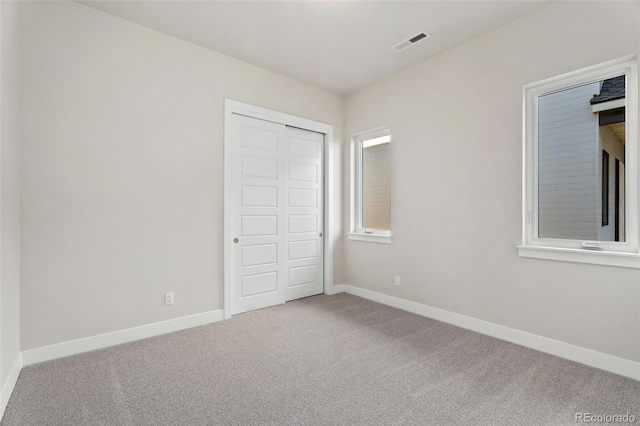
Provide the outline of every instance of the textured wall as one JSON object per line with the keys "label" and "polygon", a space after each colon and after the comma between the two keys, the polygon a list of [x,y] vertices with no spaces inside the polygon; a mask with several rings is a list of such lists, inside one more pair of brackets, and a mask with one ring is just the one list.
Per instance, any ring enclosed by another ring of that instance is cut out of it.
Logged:
{"label": "textured wall", "polygon": [[[342,133],[343,97],[242,62],[72,2],[28,2],[23,5],[23,151],[22,350],[223,308],[223,117],[224,97],[332,124],[338,147]],[[164,292],[175,291],[175,305],[163,307]],[[339,246],[335,261],[336,282],[342,282]],[[341,149],[337,149],[335,161],[341,165]],[[340,180],[339,166],[333,178]],[[339,201],[333,211],[341,211]]]}
{"label": "textured wall", "polygon": [[598,146],[598,115],[592,112],[590,101],[593,95],[598,93],[600,84],[596,82],[538,97],[538,236],[542,238],[557,238],[591,240],[597,240],[599,226],[601,193],[597,191],[596,183],[602,178],[598,172],[598,160],[600,153]]}
{"label": "textured wall", "polygon": [[[392,245],[347,241],[344,246],[346,283],[510,327],[634,361],[640,361],[640,270],[517,257],[516,245],[521,242],[522,166],[522,94],[524,85],[639,51],[639,2],[557,2],[346,97],[345,123],[348,136],[383,125],[390,125],[393,136],[393,154],[391,158]],[[607,23],[606,34],[594,30],[594,23]],[[393,275],[402,277],[402,286],[393,286]]]}

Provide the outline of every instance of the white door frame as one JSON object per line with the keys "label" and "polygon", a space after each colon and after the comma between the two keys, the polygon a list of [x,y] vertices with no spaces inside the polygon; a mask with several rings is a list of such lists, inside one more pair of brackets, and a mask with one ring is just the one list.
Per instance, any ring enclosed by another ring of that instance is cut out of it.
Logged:
{"label": "white door frame", "polygon": [[333,126],[323,123],[275,111],[229,99],[225,99],[224,146],[224,304],[224,318],[228,320],[231,316],[232,293],[231,268],[232,236],[230,227],[232,211],[231,160],[232,145],[231,130],[231,118],[233,113],[325,134],[324,149],[324,228],[323,232],[324,238],[323,244],[324,248],[324,294],[333,294],[333,258],[334,244],[340,236],[336,233],[336,220],[335,215],[332,211],[334,193],[337,193],[337,179],[333,179],[334,168],[333,159]]}

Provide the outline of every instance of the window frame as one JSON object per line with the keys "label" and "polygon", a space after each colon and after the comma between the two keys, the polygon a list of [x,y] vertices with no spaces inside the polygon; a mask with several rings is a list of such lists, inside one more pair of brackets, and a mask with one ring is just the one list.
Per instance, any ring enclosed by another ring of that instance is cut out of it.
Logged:
{"label": "window frame", "polygon": [[[386,126],[355,134],[352,138],[351,149],[352,166],[351,181],[351,230],[348,234],[348,240],[373,242],[391,244],[391,230],[370,229],[362,227],[363,213],[362,173],[363,171],[363,142],[372,139],[380,137],[389,136],[390,140],[389,145],[389,154],[390,184],[391,182],[391,144],[393,139],[390,127]],[[390,192],[389,199],[390,216],[391,214],[391,194]]]}
{"label": "window frame", "polygon": [[[638,209],[640,186],[638,180],[640,163],[638,144],[638,67],[636,54],[624,57],[527,85],[523,89],[523,129],[522,162],[523,169],[522,212],[522,244],[518,246],[519,256],[525,257],[636,268],[640,268]],[[621,74],[625,74],[625,128],[626,136],[625,159],[625,242],[597,241],[595,245],[598,249],[593,251],[594,245],[583,245],[593,241],[547,238],[538,238],[538,176],[537,172],[538,158],[538,141],[537,137],[538,123],[538,97],[563,89],[567,89],[591,82],[607,79]]]}

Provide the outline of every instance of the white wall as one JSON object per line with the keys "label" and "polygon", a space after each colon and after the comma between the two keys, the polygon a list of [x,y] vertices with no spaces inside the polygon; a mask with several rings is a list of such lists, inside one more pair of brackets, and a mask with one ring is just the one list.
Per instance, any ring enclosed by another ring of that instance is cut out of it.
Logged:
{"label": "white wall", "polygon": [[[216,309],[222,308],[222,179],[223,101],[225,97],[333,124],[337,140],[342,133],[343,105],[341,97],[71,2],[26,3],[22,11],[23,145],[22,180],[22,350]],[[640,40],[637,3],[560,3],[539,11],[346,97],[346,136],[384,125],[392,127],[392,245],[350,241],[336,245],[334,281],[347,283],[456,312],[636,361],[640,360],[640,274],[638,270],[518,258],[515,246],[520,242],[521,168],[521,97],[524,84],[637,51]],[[176,291],[176,306],[162,307],[163,292]],[[594,23],[612,23],[605,33],[594,30]],[[402,287],[392,286],[395,273],[402,276]],[[348,149],[345,145],[344,169],[349,172]],[[334,212],[349,211],[336,201]]]}
{"label": "white wall", "polygon": [[[635,361],[640,361],[640,270],[532,259],[518,257],[516,247],[521,241],[521,199],[522,89],[523,85],[638,51],[639,10],[637,2],[558,2],[352,94],[346,97],[346,136],[388,124],[392,131],[392,245],[345,241],[344,264],[345,283],[425,304]],[[401,287],[393,286],[393,275],[401,275]],[[349,148],[345,147],[345,167],[349,167]]]}
{"label": "white wall", "polygon": [[[343,97],[205,49],[72,2],[26,2],[22,14],[23,83],[22,242],[22,350],[223,308],[223,113],[224,97],[334,125],[337,146],[343,133]],[[341,283],[341,250],[337,246],[334,281]],[[175,306],[163,307],[164,293],[175,291]],[[340,213],[342,206],[337,201],[333,210]],[[341,148],[334,159],[341,165]],[[341,179],[339,166],[333,179]]]}
{"label": "white wall", "polygon": [[[20,350],[20,182],[20,97],[19,24],[20,4],[16,2],[2,1],[0,5],[0,38],[1,42],[0,73],[0,389],[4,389]],[[0,404],[5,403],[8,396],[3,393]],[[0,416],[5,407],[0,405]]]}

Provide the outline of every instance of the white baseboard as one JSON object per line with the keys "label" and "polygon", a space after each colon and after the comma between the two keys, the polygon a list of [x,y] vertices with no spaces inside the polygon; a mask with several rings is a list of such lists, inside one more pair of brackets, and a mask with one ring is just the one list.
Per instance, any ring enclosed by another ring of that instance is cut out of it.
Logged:
{"label": "white baseboard", "polygon": [[329,288],[325,293],[325,294],[329,295],[333,295],[344,292],[345,285],[343,284],[337,284],[339,285],[334,285]]}
{"label": "white baseboard", "polygon": [[0,392],[0,421],[3,416],[11,395],[17,382],[19,375],[23,365],[22,354],[18,353],[10,371],[7,379]]}
{"label": "white baseboard", "polygon": [[190,328],[223,320],[224,316],[224,310],[216,310],[193,315],[122,330],[37,348],[23,351],[22,356],[22,361],[25,366],[107,347]]}
{"label": "white baseboard", "polygon": [[640,380],[640,363],[551,339],[519,330],[437,308],[369,290],[349,285],[343,285],[345,292],[373,301],[473,331],[540,351],[634,379]]}

